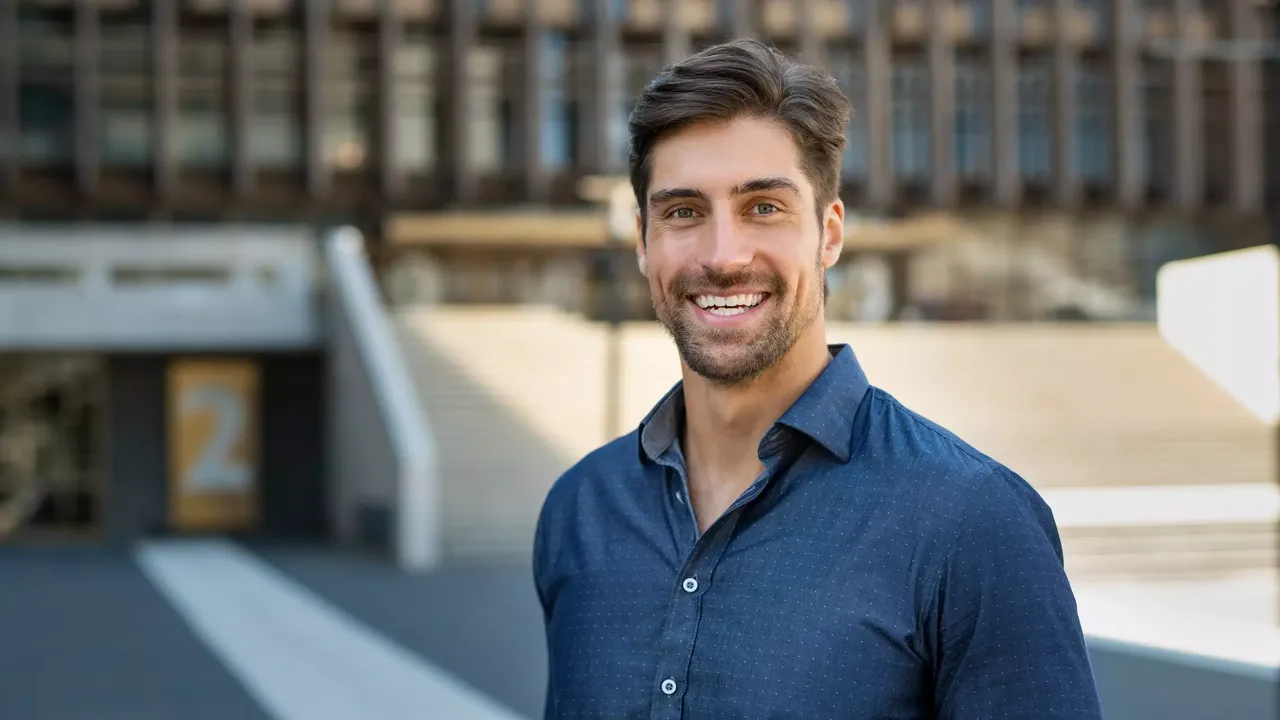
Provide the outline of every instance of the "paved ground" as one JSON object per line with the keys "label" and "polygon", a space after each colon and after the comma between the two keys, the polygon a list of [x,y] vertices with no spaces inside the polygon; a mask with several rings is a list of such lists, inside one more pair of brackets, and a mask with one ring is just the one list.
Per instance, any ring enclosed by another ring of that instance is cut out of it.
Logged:
{"label": "paved ground", "polygon": [[[408,717],[444,717],[474,720],[540,718],[546,672],[541,621],[527,565],[447,568],[421,576],[404,575],[379,560],[342,555],[331,550],[273,546],[242,547],[224,541],[152,544],[137,552],[96,548],[54,549],[0,548],[0,717],[27,720],[167,720],[171,718],[258,720],[397,720]],[[1130,637],[1144,620],[1166,648],[1229,657],[1247,643],[1261,662],[1276,662],[1270,639],[1280,638],[1280,629],[1258,634],[1276,603],[1274,574],[1253,574],[1218,581],[1180,584],[1084,583],[1078,589],[1083,614],[1104,637],[1148,643],[1151,639]],[[1229,618],[1255,621],[1248,627],[1224,622]]]}
{"label": "paved ground", "polygon": [[225,720],[266,720],[270,719],[218,659],[196,637],[125,551],[81,548],[37,549],[0,547],[0,717],[25,720]]}
{"label": "paved ground", "polygon": [[527,717],[540,717],[545,694],[546,660],[541,614],[533,588],[530,566],[449,567],[423,576],[407,576],[379,560],[340,556],[320,549],[254,548],[268,561],[334,605],[432,661],[441,668]]}

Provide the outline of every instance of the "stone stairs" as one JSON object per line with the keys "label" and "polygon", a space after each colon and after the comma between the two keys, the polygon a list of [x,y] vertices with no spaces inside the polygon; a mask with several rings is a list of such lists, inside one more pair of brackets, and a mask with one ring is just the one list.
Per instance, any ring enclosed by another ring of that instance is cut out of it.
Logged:
{"label": "stone stairs", "polygon": [[[838,325],[829,326],[831,341],[852,344],[873,383],[1019,472],[1051,501],[1056,491],[1129,488],[1258,487],[1274,480],[1274,429],[1253,417],[1161,340],[1153,325]],[[604,400],[607,328],[550,308],[452,308],[409,306],[392,311],[442,457],[447,555],[469,561],[526,559],[539,507],[552,481],[582,456],[605,441]],[[1130,499],[1126,519],[1098,523],[1074,511],[1059,521],[1073,578],[1208,576],[1274,564],[1277,548],[1274,517],[1235,518],[1230,511],[1207,519],[1174,515],[1165,523],[1142,518],[1144,502]],[[632,428],[680,375],[675,349],[658,326],[638,322],[623,327],[622,428]]]}

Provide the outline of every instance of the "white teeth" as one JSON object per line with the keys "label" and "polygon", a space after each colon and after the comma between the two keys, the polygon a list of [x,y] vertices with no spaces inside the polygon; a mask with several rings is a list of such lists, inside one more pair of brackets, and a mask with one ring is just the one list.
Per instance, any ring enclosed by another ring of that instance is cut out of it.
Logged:
{"label": "white teeth", "polygon": [[714,309],[713,312],[722,308],[735,311],[730,313],[718,312],[714,314],[737,314],[760,303],[764,298],[764,294],[760,293],[740,294],[732,296],[700,295],[695,297],[696,304],[703,309]]}

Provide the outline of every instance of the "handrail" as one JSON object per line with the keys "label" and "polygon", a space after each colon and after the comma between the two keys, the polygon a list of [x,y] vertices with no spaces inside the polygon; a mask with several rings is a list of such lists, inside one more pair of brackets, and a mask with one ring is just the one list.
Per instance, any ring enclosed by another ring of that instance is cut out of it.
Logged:
{"label": "handrail", "polygon": [[374,276],[363,249],[363,238],[354,228],[344,227],[330,232],[324,240],[324,253],[331,275],[330,289],[349,323],[396,460],[398,476],[395,483],[393,544],[396,560],[403,569],[424,570],[433,567],[440,559],[441,545],[436,518],[439,511],[436,449],[426,416],[417,400],[416,390],[395,335],[385,313]]}

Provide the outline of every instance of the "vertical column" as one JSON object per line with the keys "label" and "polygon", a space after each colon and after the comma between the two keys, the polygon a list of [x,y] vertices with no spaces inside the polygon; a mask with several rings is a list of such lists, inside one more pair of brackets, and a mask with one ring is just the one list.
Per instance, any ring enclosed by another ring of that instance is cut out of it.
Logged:
{"label": "vertical column", "polygon": [[173,197],[178,181],[177,122],[178,108],[178,32],[176,0],[152,0],[152,41],[153,123],[153,181],[156,194],[164,198]]}
{"label": "vertical column", "polygon": [[896,186],[891,152],[892,88],[892,71],[889,41],[889,0],[866,0],[866,20],[862,35],[867,88],[868,206],[874,210],[886,210],[894,203]]}
{"label": "vertical column", "polygon": [[312,198],[321,198],[327,195],[330,187],[331,175],[325,154],[325,101],[324,75],[326,51],[330,33],[330,0],[306,0],[303,4],[304,81],[305,125],[304,167],[308,191]]}
{"label": "vertical column", "polygon": [[949,19],[953,0],[929,0],[930,20],[927,52],[928,56],[930,83],[931,135],[930,141],[931,156],[931,193],[934,204],[941,207],[949,207],[954,203],[956,194],[956,181],[953,150],[955,119],[955,59]]}
{"label": "vertical column", "polygon": [[1111,20],[1112,30],[1112,122],[1113,162],[1115,203],[1122,209],[1132,209],[1140,205],[1143,194],[1143,182],[1138,170],[1141,110],[1140,73],[1136,0],[1113,0]]}
{"label": "vertical column", "polygon": [[1071,16],[1074,5],[1073,0],[1054,0],[1052,13],[1054,26],[1053,67],[1053,141],[1052,145],[1054,198],[1061,208],[1071,208],[1077,203],[1079,188],[1074,149],[1074,130],[1076,110],[1076,50],[1071,32]]}
{"label": "vertical column", "polygon": [[231,156],[230,178],[233,194],[238,198],[244,198],[253,192],[255,184],[255,170],[250,151],[250,138],[252,130],[253,94],[252,79],[250,73],[250,55],[253,38],[253,19],[248,6],[248,0],[231,0],[228,16],[228,34],[230,122],[229,128]]}
{"label": "vertical column", "polygon": [[542,125],[545,105],[543,71],[546,60],[543,55],[543,30],[536,2],[526,2],[524,9],[524,25],[522,55],[522,76],[520,100],[521,104],[519,116],[520,130],[521,163],[525,197],[533,202],[547,199],[548,186],[543,177],[542,160]]}
{"label": "vertical column", "polygon": [[664,63],[669,65],[682,60],[690,54],[691,46],[690,33],[683,14],[682,9],[686,0],[664,0],[664,17],[663,40]]}
{"label": "vertical column", "polygon": [[[1173,60],[1173,72],[1174,176],[1174,196],[1176,205],[1181,209],[1194,210],[1200,207],[1203,197],[1203,180],[1202,149],[1203,141],[1202,82],[1199,58],[1192,56],[1177,55]],[[1194,5],[1190,0],[1174,0],[1174,26],[1176,38],[1183,39],[1189,36]]]}
{"label": "vertical column", "polygon": [[1017,75],[1018,71],[1016,18],[1013,6],[1014,0],[991,0],[991,40],[990,51],[992,86],[992,124],[993,182],[992,194],[996,204],[1004,208],[1015,208],[1021,200],[1021,186],[1018,153]]}
{"label": "vertical column", "polygon": [[397,13],[395,0],[380,0],[378,20],[379,89],[378,96],[379,139],[381,182],[383,194],[389,199],[395,200],[404,192],[405,174],[399,162],[400,150],[396,133],[396,122],[399,106],[397,88],[397,59],[402,42],[402,23]]}
{"label": "vertical column", "polygon": [[20,164],[20,133],[18,55],[17,0],[0,0],[0,198],[16,194]]}
{"label": "vertical column", "polygon": [[470,160],[470,128],[472,97],[468,84],[469,57],[476,40],[474,9],[471,0],[449,0],[449,19],[448,56],[444,64],[447,69],[447,78],[445,84],[447,114],[445,124],[447,141],[444,145],[447,172],[445,176],[451,185],[445,194],[462,203],[468,203],[474,200],[477,188],[475,175]]}
{"label": "vertical column", "polygon": [[[1228,82],[1230,109],[1231,176],[1230,181],[1230,201],[1236,212],[1255,213],[1262,207],[1263,183],[1263,150],[1264,146],[1261,68],[1258,60],[1250,58],[1236,58],[1230,62]],[[1259,39],[1257,11],[1252,0],[1229,0],[1228,13],[1230,38],[1251,41]]]}
{"label": "vertical column", "polygon": [[74,97],[75,129],[74,143],[75,155],[74,161],[76,185],[79,192],[85,196],[92,196],[97,191],[100,175],[99,135],[100,101],[100,81],[98,63],[100,40],[98,7],[93,0],[78,0],[75,8],[74,23],[75,62]]}
{"label": "vertical column", "polygon": [[825,60],[823,50],[823,35],[817,27],[819,9],[817,0],[793,0],[797,5],[797,15],[799,39],[799,49],[802,60],[806,63],[817,66],[822,66]]}
{"label": "vertical column", "polygon": [[721,4],[721,8],[727,7],[728,18],[720,18],[721,23],[727,22],[727,29],[732,38],[742,38],[755,37],[757,30],[758,0],[729,0]]}
{"label": "vertical column", "polygon": [[618,30],[611,8],[611,0],[584,0],[590,3],[591,31],[585,70],[589,79],[584,106],[587,112],[586,130],[582,138],[582,156],[584,169],[591,173],[606,173],[613,169],[610,141],[610,124],[615,110],[613,100],[613,81],[616,75],[615,67],[620,60]]}

